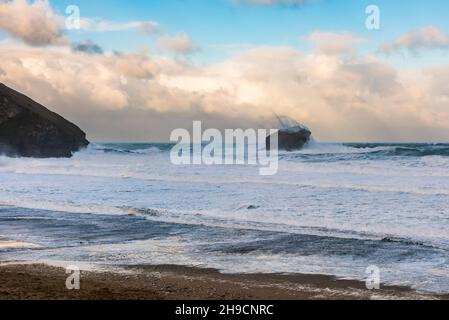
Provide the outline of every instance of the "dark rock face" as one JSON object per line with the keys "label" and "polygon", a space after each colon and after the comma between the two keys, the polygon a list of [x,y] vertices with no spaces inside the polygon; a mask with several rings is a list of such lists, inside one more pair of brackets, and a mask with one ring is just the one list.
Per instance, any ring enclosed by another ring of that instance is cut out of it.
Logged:
{"label": "dark rock face", "polygon": [[86,134],[75,125],[57,114],[49,110],[22,94],[7,87],[0,83],[0,154],[11,156],[45,158],[54,157],[58,158],[65,157],[71,157],[73,153],[87,146],[89,143],[86,139]]}
{"label": "dark rock face", "polygon": [[[288,129],[283,129],[279,130],[278,135],[278,149],[281,150],[292,151],[299,150],[303,148],[305,144],[309,142],[311,137],[311,131],[304,127],[300,126],[296,126]],[[270,136],[266,139],[267,149],[270,149]]]}

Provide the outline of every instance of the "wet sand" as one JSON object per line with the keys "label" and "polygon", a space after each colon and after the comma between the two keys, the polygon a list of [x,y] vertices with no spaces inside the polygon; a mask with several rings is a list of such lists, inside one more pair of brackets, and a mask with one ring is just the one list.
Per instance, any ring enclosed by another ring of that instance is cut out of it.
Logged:
{"label": "wet sand", "polygon": [[67,276],[64,269],[41,264],[31,264],[29,265],[8,265],[0,266],[0,300],[7,300],[157,300],[196,300],[200,299],[211,300],[285,300],[328,299],[336,300],[353,299],[449,299],[448,295],[443,296],[420,294],[408,288],[396,287],[382,287],[381,290],[371,291],[367,290],[364,283],[350,280],[339,280],[329,276],[311,275],[304,275],[254,274],[250,275],[238,274],[222,274],[215,270],[175,266],[127,266],[116,272],[93,272],[81,271],[81,290],[67,290],[65,284]]}

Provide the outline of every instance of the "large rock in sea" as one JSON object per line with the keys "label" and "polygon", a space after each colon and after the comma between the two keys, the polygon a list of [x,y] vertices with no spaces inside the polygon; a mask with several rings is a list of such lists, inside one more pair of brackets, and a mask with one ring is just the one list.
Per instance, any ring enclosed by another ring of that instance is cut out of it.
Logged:
{"label": "large rock in sea", "polygon": [[[308,128],[296,122],[289,119],[283,118],[279,118],[280,126],[281,126],[278,132],[278,150],[293,151],[302,149],[309,141],[310,143],[312,133]],[[272,136],[268,136],[266,140],[267,150],[271,149],[271,145],[270,141]]]}
{"label": "large rock in sea", "polygon": [[57,158],[66,157],[71,157],[73,153],[87,146],[89,142],[86,138],[86,134],[74,124],[22,94],[0,83],[0,154],[11,156],[25,157],[48,158],[53,157]]}

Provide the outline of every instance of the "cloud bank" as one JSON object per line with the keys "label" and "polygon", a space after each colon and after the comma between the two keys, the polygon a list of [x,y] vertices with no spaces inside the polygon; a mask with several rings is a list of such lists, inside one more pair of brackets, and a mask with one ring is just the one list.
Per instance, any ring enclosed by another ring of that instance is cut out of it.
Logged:
{"label": "cloud bank", "polygon": [[[84,53],[76,52],[67,47],[35,48],[9,44],[0,46],[2,69],[0,81],[28,94],[35,99],[80,124],[93,139],[116,139],[120,135],[132,140],[150,140],[157,136],[159,140],[168,139],[169,129],[177,125],[187,126],[195,119],[201,119],[218,127],[235,125],[264,126],[273,118],[273,112],[289,116],[310,126],[319,140],[367,140],[371,141],[402,140],[427,141],[449,136],[449,113],[447,106],[449,99],[449,65],[410,72],[402,72],[386,62],[371,56],[348,57],[318,53],[308,54],[286,47],[259,47],[235,56],[223,62],[200,67],[176,60],[143,52],[119,55],[91,55],[87,60]],[[125,123],[127,127],[114,133],[113,128]],[[161,116],[165,119],[164,126],[160,125]],[[160,128],[160,133],[155,133],[154,128]]]}

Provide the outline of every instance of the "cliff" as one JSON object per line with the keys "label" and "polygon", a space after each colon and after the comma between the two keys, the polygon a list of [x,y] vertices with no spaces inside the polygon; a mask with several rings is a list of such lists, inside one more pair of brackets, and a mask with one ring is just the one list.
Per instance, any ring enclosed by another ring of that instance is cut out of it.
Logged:
{"label": "cliff", "polygon": [[0,154],[11,156],[45,158],[54,157],[58,158],[65,157],[71,157],[73,153],[87,146],[89,143],[86,138],[86,134],[74,124],[22,94],[0,83]]}

